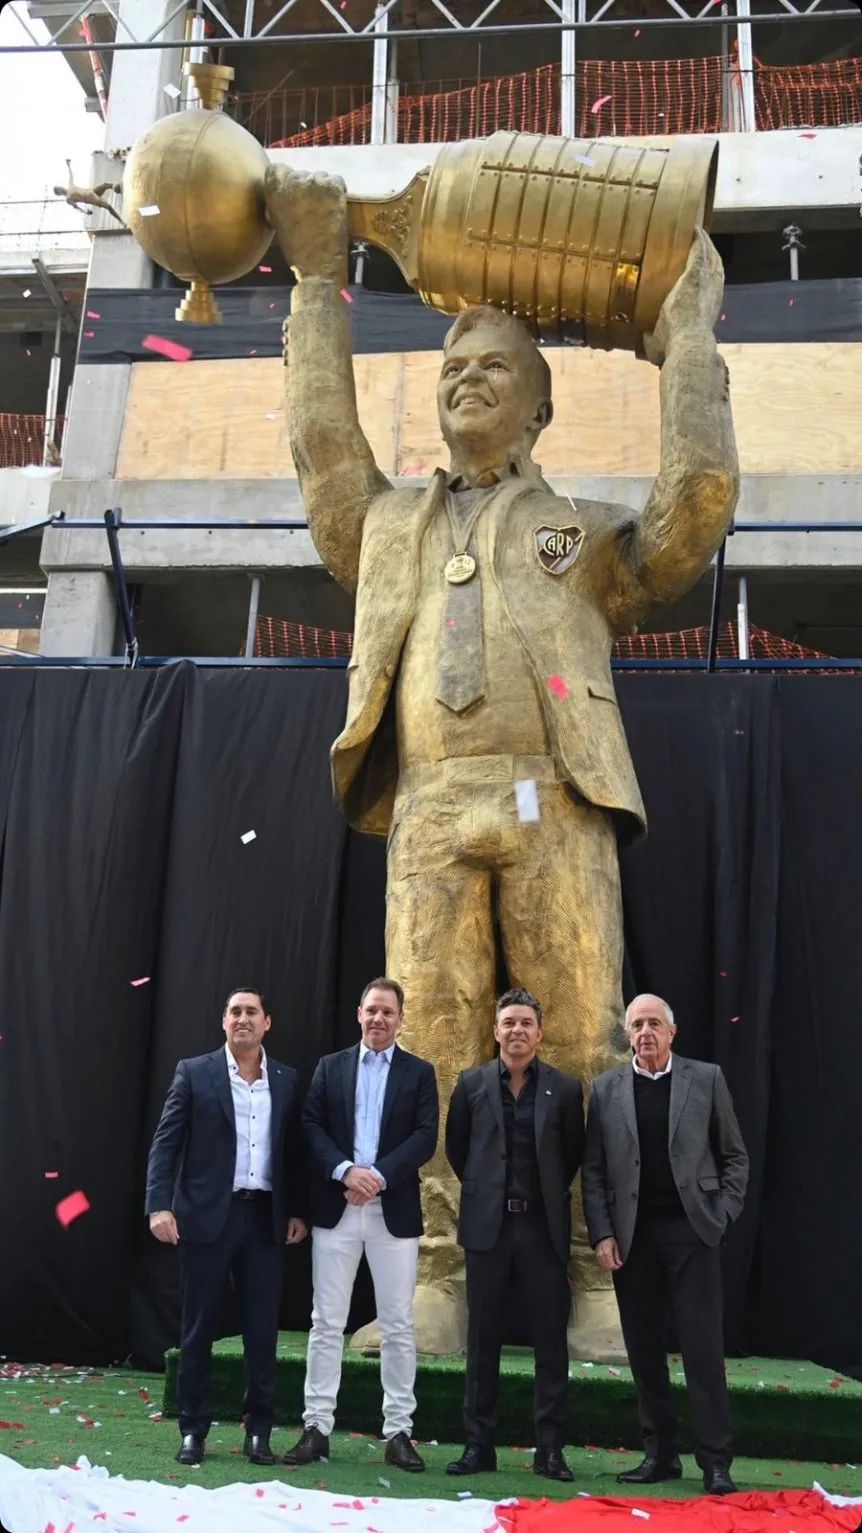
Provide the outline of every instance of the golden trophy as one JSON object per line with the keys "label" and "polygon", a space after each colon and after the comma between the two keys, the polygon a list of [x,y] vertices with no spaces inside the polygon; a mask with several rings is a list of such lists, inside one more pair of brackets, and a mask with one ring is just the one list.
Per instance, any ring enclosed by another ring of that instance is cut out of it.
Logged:
{"label": "golden trophy", "polygon": [[[387,199],[348,198],[348,233],[388,252],[425,303],[449,314],[486,302],[522,318],[537,333],[550,340],[574,340],[596,348],[640,350],[643,335],[653,330],[664,298],[683,271],[696,225],[708,228],[712,211],[718,152],[717,141],[703,137],[674,139],[668,146],[626,144],[499,131],[487,139],[444,145],[431,168],[420,172],[403,192]],[[192,285],[175,316],[199,324],[219,321],[210,286],[238,279],[257,266],[273,237],[264,210],[265,151],[253,137],[220,110],[233,71],[219,66],[191,64],[185,70],[195,83],[201,106],[160,120],[137,141],[130,154],[124,178],[124,215],[130,228],[153,260]]]}

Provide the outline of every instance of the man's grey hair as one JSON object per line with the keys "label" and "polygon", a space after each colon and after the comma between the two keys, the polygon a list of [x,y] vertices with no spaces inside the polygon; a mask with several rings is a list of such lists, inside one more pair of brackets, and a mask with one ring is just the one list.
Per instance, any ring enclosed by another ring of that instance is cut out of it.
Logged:
{"label": "man's grey hair", "polygon": [[[637,1002],[651,993],[648,992],[635,996],[626,1008],[624,1022],[625,1031],[629,1032],[631,1011]],[[664,1010],[666,1019],[671,1026],[676,1027],[673,1011],[670,1006],[663,998],[656,996]]]}

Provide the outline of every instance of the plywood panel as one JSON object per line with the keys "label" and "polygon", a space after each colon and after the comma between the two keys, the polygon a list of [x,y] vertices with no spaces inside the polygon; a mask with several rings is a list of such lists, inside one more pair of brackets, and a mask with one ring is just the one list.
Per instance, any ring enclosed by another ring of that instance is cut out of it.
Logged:
{"label": "plywood panel", "polygon": [[[269,358],[175,364],[143,363],[133,365],[128,404],[118,459],[118,477],[154,479],[295,478],[284,419],[283,402],[284,367],[280,359]],[[400,354],[362,355],[354,361],[361,422],[382,471],[394,472],[403,364]]]}
{"label": "plywood panel", "polygon": [[[175,364],[138,364],[134,367],[119,459],[119,476],[133,479],[294,477],[282,412],[282,364],[274,358]],[[734,345],[721,348],[729,367],[741,467],[747,473],[862,473],[862,347],[853,343]],[[546,353],[554,376],[555,419],[538,444],[537,455],[546,475],[654,475],[659,464],[659,373],[628,354],[550,347]],[[360,418],[382,471],[424,477],[444,460],[436,414],[435,391],[440,357],[432,353],[362,355],[355,362]]]}

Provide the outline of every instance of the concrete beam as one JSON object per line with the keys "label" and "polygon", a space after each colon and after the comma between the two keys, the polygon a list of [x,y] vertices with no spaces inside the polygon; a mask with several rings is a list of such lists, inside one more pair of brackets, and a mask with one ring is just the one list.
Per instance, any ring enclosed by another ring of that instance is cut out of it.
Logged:
{"label": "concrete beam", "polygon": [[[725,133],[717,135],[720,147],[713,227],[718,231],[779,230],[791,215],[804,228],[846,226],[857,228],[860,197],[859,164],[862,153],[862,125],[815,131],[810,137],[796,129],[751,133]],[[302,170],[325,170],[343,177],[351,195],[383,198],[403,189],[417,172],[433,162],[443,145],[328,146],[324,148],[269,149],[270,158]],[[648,138],[614,138],[614,142],[666,144],[674,140],[656,135]]]}
{"label": "concrete beam", "polygon": [[[259,522],[304,516],[296,480],[199,481],[135,481],[108,479],[55,482],[50,507],[70,517],[101,518],[108,507],[120,505],[126,520],[235,517],[239,514]],[[307,530],[216,530],[138,531],[128,528],[120,534],[124,563],[133,579],[168,571],[280,571],[286,568],[319,567],[320,561]],[[826,476],[744,475],[737,520],[785,522],[861,520],[862,476]],[[767,533],[735,535],[730,541],[726,562],[735,570],[798,572],[862,571],[862,533]],[[46,574],[69,569],[106,570],[110,566],[104,532],[58,529],[45,534],[40,561]],[[604,476],[586,479],[552,479],[556,492],[643,508],[653,480]],[[420,481],[400,479],[393,483],[415,487]]]}

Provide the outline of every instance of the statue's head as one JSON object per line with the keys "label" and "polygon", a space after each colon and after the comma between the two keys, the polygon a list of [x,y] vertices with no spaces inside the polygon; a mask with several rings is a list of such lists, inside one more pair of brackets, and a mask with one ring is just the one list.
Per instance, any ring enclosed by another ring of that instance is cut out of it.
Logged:
{"label": "statue's head", "polygon": [[468,451],[471,455],[481,454],[490,466],[518,453],[528,458],[541,431],[552,420],[551,375],[547,361],[520,320],[489,306],[469,308],[458,317],[447,334],[437,394],[441,431],[452,453]]}

